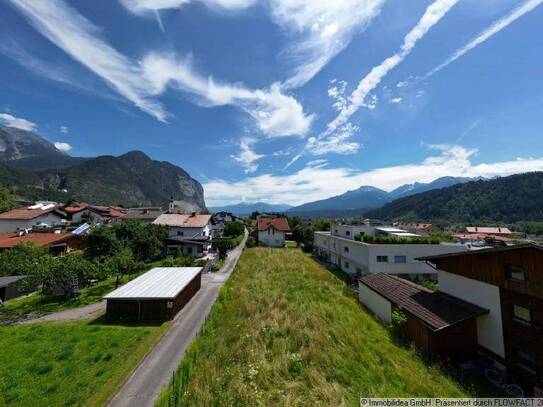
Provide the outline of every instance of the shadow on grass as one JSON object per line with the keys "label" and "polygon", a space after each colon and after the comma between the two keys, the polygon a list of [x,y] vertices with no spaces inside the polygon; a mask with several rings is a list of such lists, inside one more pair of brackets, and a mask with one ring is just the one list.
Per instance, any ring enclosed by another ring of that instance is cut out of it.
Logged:
{"label": "shadow on grass", "polygon": [[158,327],[162,325],[169,320],[147,320],[143,321],[131,320],[114,320],[108,321],[108,320],[105,314],[104,314],[90,321],[89,321],[87,325],[117,326],[130,327]]}

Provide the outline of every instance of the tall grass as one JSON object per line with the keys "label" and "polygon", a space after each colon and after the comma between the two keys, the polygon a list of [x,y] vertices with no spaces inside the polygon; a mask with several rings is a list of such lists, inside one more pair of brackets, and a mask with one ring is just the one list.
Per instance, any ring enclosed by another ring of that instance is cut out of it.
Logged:
{"label": "tall grass", "polygon": [[236,272],[223,288],[202,331],[193,343],[178,369],[172,384],[161,396],[157,406],[224,405],[228,406],[283,405],[289,406],[314,405],[324,406],[357,405],[360,397],[411,396],[430,396],[453,397],[466,396],[467,392],[436,367],[429,366],[413,351],[397,345],[386,328],[379,323],[362,307],[340,279],[296,249],[251,248],[245,251],[238,264]]}

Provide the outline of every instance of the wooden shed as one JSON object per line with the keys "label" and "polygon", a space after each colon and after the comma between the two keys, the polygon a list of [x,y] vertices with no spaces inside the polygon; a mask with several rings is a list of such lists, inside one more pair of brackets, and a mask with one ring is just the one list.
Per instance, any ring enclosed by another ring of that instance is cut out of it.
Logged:
{"label": "wooden shed", "polygon": [[185,306],[201,287],[201,277],[202,267],[160,267],[151,270],[103,297],[107,302],[107,308],[106,315],[108,320],[162,320],[173,319],[178,312]]}
{"label": "wooden shed", "polygon": [[403,328],[406,337],[424,352],[442,355],[457,361],[468,360],[476,354],[478,346],[476,320],[480,316],[486,314],[488,310],[442,292],[434,292],[422,286],[396,276],[383,273],[367,275],[360,280],[360,300],[381,318],[391,322],[391,314],[394,309],[400,310],[406,315],[407,320]]}
{"label": "wooden shed", "polygon": [[20,296],[26,293],[19,288],[18,283],[27,276],[6,276],[4,277],[0,277],[0,303]]}

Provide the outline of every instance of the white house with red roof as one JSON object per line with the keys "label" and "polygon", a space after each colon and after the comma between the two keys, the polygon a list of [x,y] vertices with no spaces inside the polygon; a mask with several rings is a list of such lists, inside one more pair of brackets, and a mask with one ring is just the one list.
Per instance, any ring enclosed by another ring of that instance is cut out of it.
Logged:
{"label": "white house with red roof", "polygon": [[286,233],[290,232],[290,228],[287,219],[283,217],[277,217],[273,218],[264,216],[259,216],[257,220],[258,230],[258,243],[274,247],[282,247],[285,245]]}
{"label": "white house with red roof", "polygon": [[61,225],[65,216],[60,210],[59,206],[53,203],[39,203],[27,207],[17,208],[0,214],[0,233],[8,233],[17,231],[19,229],[31,229],[35,226],[43,226],[52,227]]}

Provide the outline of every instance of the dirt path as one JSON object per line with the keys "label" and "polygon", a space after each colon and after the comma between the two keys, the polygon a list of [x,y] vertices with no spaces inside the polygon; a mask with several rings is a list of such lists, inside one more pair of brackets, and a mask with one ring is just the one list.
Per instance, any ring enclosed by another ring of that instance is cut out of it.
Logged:
{"label": "dirt path", "polygon": [[106,301],[102,301],[100,302],[91,304],[81,307],[58,312],[54,312],[49,314],[44,315],[40,317],[24,320],[16,323],[18,324],[29,324],[45,322],[60,321],[76,320],[81,319],[85,319],[104,311],[106,307]]}

